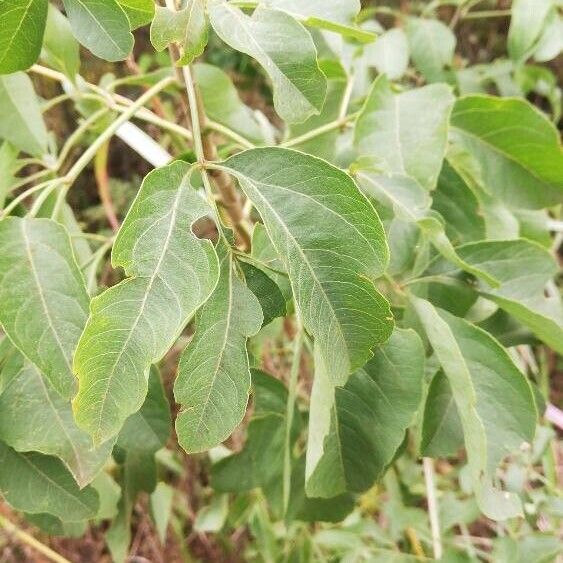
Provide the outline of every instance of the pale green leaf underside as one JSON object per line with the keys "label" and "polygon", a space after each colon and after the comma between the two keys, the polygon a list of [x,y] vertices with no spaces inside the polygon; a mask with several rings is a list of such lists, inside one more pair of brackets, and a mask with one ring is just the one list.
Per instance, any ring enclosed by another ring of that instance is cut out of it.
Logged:
{"label": "pale green leaf underside", "polygon": [[200,92],[206,115],[211,119],[225,125],[256,144],[274,144],[273,127],[267,123],[261,123],[256,116],[256,112],[242,102],[236,89],[230,77],[220,68],[206,63],[195,63],[192,69]]}
{"label": "pale green leaf underside", "polygon": [[79,48],[79,44],[73,35],[68,19],[56,8],[52,5],[49,5],[49,9],[41,58],[50,66],[64,73],[73,81],[80,67]]}
{"label": "pale green leaf underside", "polygon": [[208,39],[208,24],[206,12],[205,0],[188,0],[186,7],[177,11],[172,11],[164,7],[157,7],[154,20],[151,25],[150,36],[151,42],[157,51],[161,51],[169,45],[174,43],[180,46],[182,50],[178,64],[189,64],[198,56],[202,54]]}
{"label": "pale green leaf underside", "polygon": [[216,446],[227,438],[241,421],[245,413],[250,387],[250,375],[246,339],[259,331],[263,318],[260,304],[254,295],[235,274],[230,250],[221,244],[218,248],[221,271],[218,284],[199,315],[194,336],[182,355],[174,388],[175,399],[183,406],[176,420],[176,429],[180,445],[188,452],[204,451]]}
{"label": "pale green leaf underside", "polygon": [[47,14],[48,0],[0,0],[0,74],[7,74],[26,69],[36,62],[40,52]]}
{"label": "pale green leaf underside", "polygon": [[534,334],[559,353],[563,354],[563,308],[559,294],[549,297],[545,297],[545,286],[558,274],[558,267],[550,253],[538,244],[522,239],[509,241],[485,241],[464,245],[458,248],[459,255],[469,263],[489,273],[501,282],[497,289],[481,288],[482,294],[496,303],[522,323],[530,328]]}
{"label": "pale green leaf underside", "polygon": [[154,0],[117,0],[120,5],[128,17],[131,29],[135,29],[151,22],[155,14],[155,5]]}
{"label": "pale green leaf underside", "polygon": [[554,0],[514,0],[511,10],[511,14],[510,27],[508,33],[507,46],[510,57],[517,62],[523,62],[532,52],[540,37],[550,11],[555,8],[555,4]]}
{"label": "pale green leaf underside", "polygon": [[397,219],[409,223],[415,223],[434,246],[442,256],[460,268],[474,275],[494,287],[498,285],[498,280],[487,272],[463,260],[452,244],[445,232],[445,223],[443,219],[437,212],[430,209],[431,200],[429,194],[417,181],[410,177],[398,175],[392,176],[384,176],[374,172],[359,170],[356,175],[363,191],[387,207],[392,209]]}
{"label": "pale green leaf underside", "polygon": [[60,224],[48,219],[41,219],[8,217],[0,222],[0,321],[7,335],[23,354],[36,365],[60,394],[69,399],[77,388],[71,365],[72,356],[87,319],[89,298],[79,269],[75,261],[68,233]]}
{"label": "pale green leaf underside", "polygon": [[328,30],[364,42],[372,42],[376,36],[372,33],[354,25],[354,21],[361,7],[359,0],[313,0],[305,2],[298,0],[264,0],[263,4],[270,7],[287,12],[301,21],[308,26]]}
{"label": "pale green leaf underside", "polygon": [[128,416],[140,408],[145,398],[150,365],[162,358],[198,307],[209,297],[217,281],[218,271],[217,257],[210,241],[196,239],[190,229],[197,219],[208,214],[209,209],[190,184],[191,168],[181,160],[151,172],[145,179],[118,234],[112,253],[112,264],[124,268],[128,278],[92,300],[90,316],[75,355],[74,368],[79,380],[79,391],[73,406],[78,424],[93,435],[95,442],[104,441],[117,433]]}
{"label": "pale green leaf underside", "polygon": [[331,497],[347,491],[361,492],[367,489],[380,477],[402,443],[407,427],[411,424],[422,397],[422,386],[424,370],[424,350],[418,334],[411,330],[396,329],[387,342],[374,350],[374,356],[364,367],[353,374],[344,387],[334,387],[330,382],[330,369],[325,367],[321,358],[317,358],[314,383],[311,400],[310,429],[307,452],[306,489],[308,497]]}
{"label": "pale green leaf underside", "polygon": [[57,517],[63,521],[72,522],[93,518],[98,511],[99,501],[97,492],[91,487],[87,487],[81,490],[75,482],[60,460],[37,453],[19,453],[0,441],[0,493],[7,503],[17,510],[33,514],[47,513]]}
{"label": "pale green leaf underside", "polygon": [[479,165],[484,188],[501,198],[509,207],[541,208],[563,202],[563,154],[556,129],[543,114],[526,101],[519,99],[504,99],[481,95],[461,97],[456,101],[451,119],[453,142],[473,155]]}
{"label": "pale green leaf underside", "polygon": [[482,511],[492,519],[504,519],[522,514],[521,502],[517,495],[499,490],[494,485],[495,470],[499,462],[510,453],[520,448],[523,443],[530,443],[534,436],[536,417],[534,401],[529,383],[500,344],[487,333],[464,320],[436,308],[427,301],[412,297],[412,302],[435,353],[449,381],[461,422],[475,493]]}
{"label": "pale green leaf underside", "polygon": [[16,450],[22,452],[35,451],[60,458],[73,475],[78,484],[83,487],[90,482],[102,468],[111,454],[113,442],[109,441],[98,448],[94,447],[91,437],[77,426],[74,420],[70,403],[61,397],[43,377],[35,367],[29,363],[14,349],[0,376],[0,439]]}
{"label": "pale green leaf underside", "polygon": [[316,50],[311,36],[296,20],[286,13],[259,5],[251,16],[247,16],[240,10],[220,0],[209,5],[209,15],[212,26],[221,39],[233,48],[255,58],[263,67],[272,81],[273,89],[274,107],[281,118],[289,122],[301,122],[322,110],[326,92],[326,79],[318,66]]}
{"label": "pale green leaf underside", "polygon": [[125,59],[131,51],[134,43],[133,37],[130,31],[130,24],[126,13],[116,0],[62,0],[74,34],[79,41],[96,56],[109,61],[116,61]]}
{"label": "pale green leaf underside", "polygon": [[219,165],[222,169],[236,176],[242,188],[260,213],[271,240],[290,278],[295,300],[305,327],[313,336],[324,360],[331,369],[330,375],[334,383],[343,384],[350,373],[363,365],[370,357],[373,346],[386,340],[392,330],[393,320],[388,303],[375,288],[373,280],[382,275],[388,260],[388,250],[382,225],[372,205],[359,191],[351,178],[342,171],[322,160],[299,152],[280,148],[251,149],[238,154]]}
{"label": "pale green leaf underside", "polygon": [[447,78],[446,70],[452,64],[456,43],[456,37],[450,28],[445,24],[437,19],[417,18],[408,18],[406,29],[411,56],[416,67],[429,83],[443,81]]}
{"label": "pale green leaf underside", "polygon": [[21,150],[34,156],[40,156],[46,152],[48,138],[46,129],[32,83],[28,76],[20,71],[6,76],[0,76],[0,138],[5,139]]}
{"label": "pale green leaf underside", "polygon": [[400,28],[395,28],[387,31],[377,38],[374,43],[365,47],[364,51],[366,60],[369,65],[375,67],[380,74],[385,74],[389,80],[397,80],[402,77],[408,68],[409,56],[409,48],[405,32]]}
{"label": "pale green leaf underside", "polygon": [[430,190],[435,187],[445,154],[448,131],[448,121],[454,99],[450,88],[443,84],[430,85],[400,94],[394,94],[386,77],[381,75],[375,82],[357,120],[355,131],[355,143],[360,154],[374,157],[387,173],[408,175],[414,178],[425,188]]}

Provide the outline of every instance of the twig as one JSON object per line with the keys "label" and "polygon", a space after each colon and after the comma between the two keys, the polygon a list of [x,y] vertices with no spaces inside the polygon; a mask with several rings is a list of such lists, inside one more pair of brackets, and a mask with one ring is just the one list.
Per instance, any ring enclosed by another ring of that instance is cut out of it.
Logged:
{"label": "twig", "polygon": [[427,494],[428,509],[429,513],[431,527],[433,550],[434,558],[438,560],[442,559],[443,551],[440,531],[438,507],[435,484],[435,480],[433,460],[427,457],[423,457],[423,469]]}
{"label": "twig", "polygon": [[19,528],[7,519],[0,515],[0,526],[4,528],[7,532],[45,556],[52,561],[56,563],[71,563],[69,560],[63,557]]}
{"label": "twig", "polygon": [[290,139],[280,144],[283,147],[290,147],[298,145],[331,131],[345,126],[357,117],[358,113],[352,113],[340,119],[337,119],[329,123],[312,130],[302,135]]}
{"label": "twig", "polygon": [[110,190],[107,166],[109,148],[110,140],[108,139],[99,149],[94,159],[94,173],[98,189],[99,196],[107,219],[113,231],[116,232],[119,230],[119,221],[115,212]]}
{"label": "twig", "polygon": [[291,486],[291,473],[292,469],[291,456],[291,430],[293,422],[295,406],[297,386],[303,345],[303,328],[298,314],[297,317],[297,331],[294,338],[294,347],[291,367],[287,401],[286,406],[286,418],[284,442],[283,490],[283,514],[286,515],[289,505]]}

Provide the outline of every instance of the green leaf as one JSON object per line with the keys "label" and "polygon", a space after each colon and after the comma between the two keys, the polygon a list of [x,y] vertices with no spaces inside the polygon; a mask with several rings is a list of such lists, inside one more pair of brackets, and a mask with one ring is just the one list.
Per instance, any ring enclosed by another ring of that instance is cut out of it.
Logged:
{"label": "green leaf", "polygon": [[41,370],[55,389],[64,397],[70,398],[75,391],[76,383],[71,364],[72,356],[87,318],[89,298],[79,269],[75,261],[68,233],[60,224],[48,219],[41,219],[9,217],[0,222],[0,316],[0,321],[6,333],[21,352]]}
{"label": "green leaf", "polygon": [[445,161],[439,176],[437,188],[432,194],[433,198],[432,207],[445,219],[446,233],[452,242],[456,244],[484,239],[486,235],[485,230],[485,222],[477,198],[461,177],[449,163]]}
{"label": "green leaf", "polygon": [[184,162],[178,161],[149,173],[145,179],[117,236],[112,253],[112,265],[124,268],[127,279],[92,299],[89,319],[75,354],[74,367],[79,380],[79,392],[73,404],[77,423],[94,437],[96,443],[104,441],[117,433],[127,417],[139,409],[145,398],[150,365],[160,360],[174,342],[191,316],[210,295],[217,281],[218,271],[217,257],[210,241],[197,239],[189,229],[195,221],[209,213],[209,208],[190,184],[192,169]]}
{"label": "green leaf", "polygon": [[380,74],[385,74],[389,80],[397,80],[401,78],[408,68],[409,56],[409,46],[405,32],[400,28],[395,28],[387,31],[377,38],[374,43],[365,47],[365,57],[369,65],[375,67]]}
{"label": "green leaf", "polygon": [[62,0],[75,37],[96,56],[111,62],[125,59],[132,50],[134,40],[130,30],[130,24],[126,13],[116,0]]}
{"label": "green leaf", "polygon": [[509,56],[516,62],[522,62],[531,55],[540,38],[545,27],[550,13],[555,8],[555,4],[554,0],[514,0],[512,5],[510,26],[508,34],[507,44]]}
{"label": "green leaf", "polygon": [[387,302],[374,287],[374,280],[382,274],[388,262],[388,251],[383,230],[376,212],[348,175],[324,161],[292,150],[279,148],[251,149],[232,157],[218,166],[237,177],[241,187],[260,213],[271,240],[289,275],[296,303],[306,329],[314,338],[324,360],[331,368],[330,376],[335,384],[343,384],[350,373],[363,365],[371,356],[371,347],[387,339],[392,329],[393,319]]}
{"label": "green leaf", "polygon": [[195,79],[199,89],[206,114],[211,119],[225,125],[249,140],[259,144],[274,144],[273,129],[258,119],[255,112],[241,101],[238,93],[229,76],[221,69],[213,65],[202,63],[196,63],[193,68]]}
{"label": "green leaf", "polygon": [[177,64],[182,65],[190,64],[195,58],[202,54],[208,40],[208,21],[206,13],[206,0],[188,0],[187,6],[177,12],[164,7],[157,6],[154,20],[151,25],[150,34],[151,42],[157,51],[161,51],[174,42],[181,47],[180,57]]}
{"label": "green leaf", "polygon": [[[325,102],[322,110],[318,115],[314,115],[302,123],[292,125],[289,134],[289,139],[299,136],[334,121],[338,119],[347,83],[346,70],[338,63],[330,74],[326,65],[321,64],[321,68],[327,76],[327,93]],[[297,150],[331,161],[335,160],[337,149],[337,141],[341,133],[337,128],[294,146]]]}
{"label": "green leaf", "polygon": [[312,497],[333,497],[346,491],[359,492],[367,490],[383,473],[403,441],[407,427],[411,424],[422,398],[422,387],[424,371],[424,351],[421,340],[413,330],[396,329],[387,342],[374,350],[374,357],[361,369],[352,375],[344,387],[334,387],[330,380],[330,370],[319,356],[315,355],[315,377],[311,397],[310,426],[307,451],[306,494]]}
{"label": "green leaf", "polygon": [[119,500],[117,513],[105,536],[114,561],[119,562],[125,561],[131,540],[131,515],[140,491],[151,493],[156,489],[157,479],[157,471],[155,457],[156,451],[163,447],[170,435],[171,423],[170,408],[156,367],[151,365],[149,378],[148,393],[140,410],[128,418],[119,435],[114,456],[119,463],[118,478],[121,488],[121,496]]}
{"label": "green leaf", "polygon": [[221,242],[217,248],[221,270],[217,286],[199,314],[194,335],[181,357],[174,389],[175,398],[182,408],[176,420],[176,429],[180,445],[189,453],[203,451],[216,446],[226,439],[241,421],[246,411],[251,380],[246,343],[247,338],[257,333],[262,325],[263,318],[259,301],[235,274],[232,252]]}
{"label": "green leaf", "polygon": [[285,11],[295,15],[307,17],[313,17],[336,23],[347,24],[353,22],[359,12],[361,7],[360,0],[347,0],[345,3],[340,0],[311,0],[307,2],[300,0],[263,0],[264,4],[272,8]]}
{"label": "green leaf", "polygon": [[386,76],[381,76],[377,78],[357,119],[355,133],[355,142],[360,154],[375,157],[386,172],[409,175],[416,179],[422,186],[429,190],[435,187],[445,154],[447,141],[448,121],[454,99],[449,87],[442,84],[431,85],[394,95]]}
{"label": "green leaf", "polygon": [[169,522],[172,515],[173,500],[175,489],[163,482],[159,482],[150,497],[150,513],[162,545],[166,544],[166,538]]}
{"label": "green leaf", "polygon": [[117,0],[119,4],[126,14],[129,20],[131,30],[137,29],[137,28],[150,23],[155,15],[155,5],[154,0]]}
{"label": "green leaf", "polygon": [[0,138],[6,139],[19,149],[34,156],[41,156],[46,152],[48,139],[45,126],[31,80],[26,74],[20,72],[0,77]]}
{"label": "green leaf", "polygon": [[480,172],[485,188],[499,197],[509,206],[535,209],[554,205],[563,201],[563,157],[556,128],[551,123],[540,111],[526,101],[518,99],[503,99],[481,95],[461,97],[456,102],[451,116],[452,140],[458,147],[470,153],[480,165]]}
{"label": "green leaf", "polygon": [[488,518],[500,520],[522,514],[521,502],[517,495],[497,489],[494,485],[495,468],[505,456],[533,439],[537,414],[531,389],[527,380],[514,364],[505,349],[487,333],[466,321],[434,307],[427,301],[411,296],[411,301],[437,357],[449,381],[462,425],[474,490],[481,509]]}
{"label": "green leaf", "polygon": [[224,2],[217,2],[209,6],[209,14],[212,26],[221,39],[233,48],[254,58],[262,65],[272,82],[273,88],[274,107],[281,118],[288,122],[301,122],[322,110],[326,92],[326,80],[318,65],[315,46],[310,35],[296,20],[286,13],[259,5],[251,16],[247,16],[240,10]]}
{"label": "green leaf", "polygon": [[397,219],[409,222],[416,223],[423,233],[432,243],[442,256],[462,269],[482,279],[491,286],[498,286],[498,280],[485,271],[470,264],[462,259],[446,235],[444,219],[436,212],[429,209],[430,197],[427,191],[415,180],[407,176],[384,176],[366,170],[358,170],[356,174],[363,191],[376,199],[386,206],[392,208]]}
{"label": "green leaf", "polygon": [[554,279],[559,270],[558,266],[550,252],[538,244],[523,239],[508,241],[483,241],[464,245],[456,249],[463,260],[488,273],[500,281],[500,285],[497,289],[479,288],[481,294],[494,302],[529,328],[537,337],[559,353],[563,355],[563,307],[558,290],[550,297],[546,297],[545,292],[546,285]]}
{"label": "green leaf", "polygon": [[[212,468],[212,487],[219,492],[242,492],[257,488],[261,488],[269,501],[274,513],[282,515],[283,506],[282,493],[286,416],[287,390],[283,383],[269,375],[258,370],[251,370],[255,404],[253,416],[248,426],[247,441],[243,450],[239,453],[231,455],[214,464]],[[301,456],[292,462],[290,501],[286,516],[290,520],[294,518],[309,521],[337,521],[342,519],[352,510],[354,503],[351,495],[346,494],[327,499],[311,499],[304,496],[305,459]],[[291,443],[294,448],[301,429],[301,417],[296,410],[291,433]]]}
{"label": "green leaf", "polygon": [[[534,50],[533,56],[536,61],[544,62],[549,61],[557,57],[563,50],[563,18],[559,13],[554,13],[552,17],[548,18],[548,22]],[[561,95],[556,93],[554,97],[557,98]]]}
{"label": "green leaf", "polygon": [[118,435],[117,446],[131,452],[153,454],[165,445],[170,435],[171,427],[171,418],[170,407],[157,368],[153,365],[150,369],[147,394],[141,409],[129,417]]}
{"label": "green leaf", "polygon": [[59,10],[50,4],[49,8],[42,52],[41,57],[48,65],[64,73],[73,81],[80,67],[79,45],[72,33],[71,27],[67,18],[61,14]]}
{"label": "green leaf", "polygon": [[266,326],[276,318],[280,317],[284,317],[287,313],[286,301],[280,289],[273,279],[268,275],[267,271],[241,260],[238,264],[243,272],[246,285],[257,298],[262,309],[263,319],[262,326]]}
{"label": "green leaf", "polygon": [[95,475],[100,471],[111,454],[113,442],[109,441],[96,449],[89,435],[77,427],[73,417],[70,403],[63,399],[43,377],[35,367],[27,362],[14,348],[12,353],[0,375],[0,439],[17,451],[23,452],[34,451],[60,458],[73,475],[78,484],[82,487],[91,482]]}
{"label": "green leaf", "polygon": [[47,15],[48,0],[0,0],[0,74],[7,74],[26,69],[33,65],[38,59],[41,48]]}
{"label": "green leaf", "polygon": [[463,429],[449,381],[443,371],[439,371],[433,378],[428,391],[424,413],[420,450],[422,455],[432,457],[445,457],[456,454],[463,445]]}
{"label": "green leaf", "polygon": [[346,37],[363,42],[373,42],[376,35],[353,24],[356,17],[361,7],[359,0],[349,0],[345,2],[338,0],[313,0],[306,2],[298,0],[264,0],[263,4],[273,8],[287,12],[307,26],[334,32]]}
{"label": "green leaf", "polygon": [[69,522],[64,522],[60,519],[52,515],[45,513],[41,514],[26,514],[25,517],[26,521],[50,536],[63,536],[67,538],[78,538],[84,535],[87,529],[87,521]]}
{"label": "green leaf", "polygon": [[0,208],[4,208],[5,201],[11,187],[15,181],[15,175],[18,169],[19,171],[18,155],[19,151],[10,143],[4,140],[0,145],[0,170],[4,171],[0,178]]}
{"label": "green leaf", "polygon": [[112,560],[116,563],[125,563],[131,541],[131,515],[139,493],[144,492],[152,493],[156,486],[156,466],[153,454],[148,456],[145,452],[127,451],[119,471],[119,482],[121,486],[121,496],[118,506],[118,512],[106,534],[106,541],[112,556]]}
{"label": "green leaf", "polygon": [[0,441],[0,489],[2,497],[15,509],[33,514],[47,513],[55,516],[66,522],[78,521],[94,517],[98,510],[99,502],[97,492],[91,487],[87,487],[81,490],[75,482],[60,460],[37,453],[19,453]]}
{"label": "green leaf", "polygon": [[[254,413],[247,430],[247,440],[244,449],[239,453],[228,456],[213,465],[211,475],[212,488],[220,492],[238,492],[260,487],[267,487],[272,483],[277,483],[280,487],[283,461],[287,390],[282,382],[263,372],[252,369],[252,384],[254,391]],[[296,415],[291,435],[296,438],[299,430],[300,418]]]}
{"label": "green leaf", "polygon": [[412,59],[416,67],[428,82],[434,82],[447,81],[448,76],[446,70],[452,65],[456,42],[456,37],[449,27],[437,19],[411,18],[407,19],[406,31]]}

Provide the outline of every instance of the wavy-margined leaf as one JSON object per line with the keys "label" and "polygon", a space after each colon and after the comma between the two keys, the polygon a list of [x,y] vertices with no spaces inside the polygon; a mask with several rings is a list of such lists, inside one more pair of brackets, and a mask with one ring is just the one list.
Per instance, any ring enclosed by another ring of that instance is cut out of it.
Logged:
{"label": "wavy-margined leaf", "polygon": [[388,262],[388,250],[382,226],[375,210],[347,174],[324,161],[292,150],[279,148],[250,149],[221,163],[220,168],[236,176],[242,188],[260,213],[271,240],[290,278],[294,296],[306,329],[312,334],[324,360],[331,368],[330,376],[335,384],[343,384],[350,373],[363,365],[371,355],[373,346],[386,340],[392,330],[393,320],[387,301],[376,290],[373,280],[382,274]]}
{"label": "wavy-margined leaf", "polygon": [[5,139],[21,150],[34,156],[40,156],[46,152],[48,139],[47,132],[31,80],[25,73],[19,72],[4,76],[0,76],[0,138]]}
{"label": "wavy-margined leaf", "polygon": [[460,98],[456,101],[451,118],[452,141],[455,145],[471,154],[479,164],[484,189],[498,196],[510,207],[541,208],[563,202],[563,154],[560,145],[558,132],[551,122],[537,109],[526,101],[519,99],[503,99],[490,96],[474,95]]}
{"label": "wavy-margined leaf", "polygon": [[172,345],[191,316],[210,295],[217,281],[218,271],[217,257],[210,241],[196,239],[190,229],[195,220],[209,213],[209,208],[192,187],[190,180],[192,170],[186,163],[179,161],[153,171],[145,179],[117,236],[112,253],[112,265],[123,267],[128,277],[92,300],[90,317],[78,345],[74,360],[74,368],[79,380],[79,392],[73,403],[77,423],[94,437],[95,442],[104,441],[117,433],[128,416],[140,408],[145,398],[150,365],[158,361]]}
{"label": "wavy-margined leaf", "polygon": [[425,188],[430,190],[435,187],[445,154],[447,139],[449,117],[454,101],[451,89],[443,84],[432,85],[398,94],[394,94],[386,77],[382,75],[376,79],[357,120],[355,132],[355,143],[361,155],[374,156],[385,172],[412,176]]}
{"label": "wavy-margined leaf", "polygon": [[412,17],[407,20],[406,30],[412,59],[416,67],[428,82],[440,82],[448,80],[447,69],[452,65],[456,42],[456,37],[450,28],[438,19],[416,18]]}
{"label": "wavy-margined leaf", "polygon": [[97,513],[99,506],[99,500],[97,492],[90,486],[81,490],[59,459],[37,453],[19,453],[0,441],[0,493],[7,503],[17,510],[33,514],[48,513],[57,517],[64,521],[78,521],[94,517]]}
{"label": "wavy-margined leaf", "polygon": [[322,110],[326,92],[326,80],[318,65],[315,46],[309,33],[292,17],[284,12],[259,5],[251,16],[245,15],[241,10],[222,1],[216,1],[209,6],[209,14],[212,26],[221,39],[235,49],[255,58],[264,68],[272,82],[273,88],[274,107],[281,118],[289,122],[301,122]]}
{"label": "wavy-margined leaf", "polygon": [[26,69],[36,62],[40,52],[47,15],[48,0],[0,0],[0,74],[7,74]]}
{"label": "wavy-margined leaf", "polygon": [[193,64],[193,73],[199,89],[206,114],[210,118],[228,127],[254,143],[261,144],[275,144],[273,133],[274,129],[266,119],[259,120],[257,112],[244,104],[241,100],[237,91],[230,77],[220,68],[210,64],[199,63]]}
{"label": "wavy-margined leaf", "polygon": [[462,259],[446,235],[444,219],[436,212],[430,209],[431,200],[427,191],[415,180],[407,176],[386,176],[366,170],[357,170],[356,176],[363,191],[394,211],[396,218],[408,223],[415,223],[440,253],[445,258],[462,269],[476,276],[492,286],[498,286],[498,280],[486,271],[475,266]]}
{"label": "wavy-margined leaf", "polygon": [[0,440],[20,452],[35,451],[60,458],[73,475],[78,484],[82,487],[89,483],[103,467],[111,453],[113,442],[109,441],[97,448],[93,445],[91,437],[77,426],[74,420],[70,403],[61,397],[35,367],[25,360],[16,350],[13,350],[0,375]]}
{"label": "wavy-margined leaf", "polygon": [[[284,445],[286,426],[286,406],[288,395],[287,389],[282,382],[263,372],[252,369],[252,383],[254,391],[254,413],[248,427],[246,444],[241,452],[228,456],[212,466],[211,483],[214,489],[221,492],[241,492],[257,488],[261,488],[271,504],[273,510],[281,515],[283,508],[283,487]],[[302,457],[292,459],[291,486],[289,505],[285,516],[290,519],[295,518],[307,521],[337,521],[342,519],[352,510],[354,502],[350,494],[342,494],[332,498],[314,499],[305,497],[304,490],[305,461]],[[292,450],[300,434],[303,421],[296,410],[291,431],[291,440]]]}
{"label": "wavy-margined leaf", "polygon": [[177,64],[182,65],[189,64],[203,52],[208,40],[208,23],[205,0],[188,0],[187,5],[181,10],[173,11],[165,7],[157,7],[155,17],[151,25],[150,36],[151,42],[157,51],[162,51],[169,45],[173,43],[181,46],[181,54]]}
{"label": "wavy-margined leaf", "polygon": [[80,63],[79,50],[79,44],[73,35],[68,19],[56,8],[49,4],[49,8],[42,52],[41,57],[47,64],[64,73],[73,81],[79,70]]}
{"label": "wavy-margined leaf", "polygon": [[75,37],[96,56],[109,61],[116,61],[125,59],[132,50],[134,40],[130,30],[130,23],[124,10],[116,0],[62,0]]}
{"label": "wavy-margined leaf", "polygon": [[151,22],[155,14],[155,5],[154,0],[117,0],[119,4],[125,12],[129,20],[130,26],[132,30]]}
{"label": "wavy-margined leaf", "polygon": [[43,372],[57,391],[68,399],[74,394],[76,384],[71,365],[72,356],[87,318],[89,299],[81,273],[75,261],[69,236],[64,227],[52,220],[27,218],[8,217],[0,222],[0,321],[6,333],[19,350]]}
{"label": "wavy-margined leaf", "polygon": [[508,241],[482,241],[461,246],[456,249],[463,260],[488,273],[500,282],[500,286],[494,289],[483,287],[478,289],[482,295],[493,301],[523,324],[529,327],[534,334],[556,351],[563,354],[563,306],[558,292],[547,298],[545,292],[546,285],[557,275],[559,269],[550,252],[536,243],[521,239]]}
{"label": "wavy-margined leaf", "polygon": [[508,32],[507,45],[509,55],[515,62],[521,62],[531,55],[538,41],[547,22],[549,13],[556,8],[554,0],[514,0],[511,10],[511,14],[510,27]]}
{"label": "wavy-margined leaf", "polygon": [[346,491],[359,492],[366,490],[380,477],[403,441],[407,427],[411,424],[422,397],[422,387],[424,371],[424,349],[418,335],[412,330],[396,329],[387,342],[374,350],[374,356],[364,367],[353,374],[344,387],[334,387],[330,380],[330,370],[316,354],[315,361],[315,378],[311,397],[310,426],[307,452],[306,493],[312,497],[331,497]]}
{"label": "wavy-margined leaf", "polygon": [[521,502],[517,495],[497,489],[494,485],[494,476],[497,465],[505,456],[533,439],[537,414],[530,385],[523,374],[517,368],[504,348],[487,333],[464,320],[436,308],[428,301],[412,297],[412,303],[444,372],[448,378],[462,425],[474,490],[482,511],[492,519],[504,519],[522,514]]}
{"label": "wavy-margined leaf", "polygon": [[176,429],[180,445],[188,452],[204,451],[216,446],[227,438],[241,421],[245,413],[251,384],[246,339],[260,331],[263,319],[260,302],[236,275],[230,250],[221,242],[217,249],[220,261],[220,274],[217,286],[198,316],[194,337],[186,348],[181,357],[174,389],[175,399],[183,407],[176,419]]}

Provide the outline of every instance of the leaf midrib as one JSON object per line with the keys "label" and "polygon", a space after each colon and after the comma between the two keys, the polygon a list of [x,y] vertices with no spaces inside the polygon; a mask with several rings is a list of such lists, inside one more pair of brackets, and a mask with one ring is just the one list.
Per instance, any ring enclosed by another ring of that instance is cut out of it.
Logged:
{"label": "leaf midrib", "polygon": [[178,189],[171,211],[171,217],[169,229],[158,261],[150,277],[145,293],[141,302],[139,312],[130,329],[127,337],[125,341],[122,345],[119,353],[113,364],[111,371],[107,379],[107,383],[101,401],[102,406],[99,410],[99,414],[96,434],[100,437],[101,433],[103,416],[111,383],[115,375],[115,370],[121,359],[144,312],[145,307],[153,285],[155,280],[159,275],[159,270],[167,252],[176,222],[176,217],[182,193],[182,184]]}

